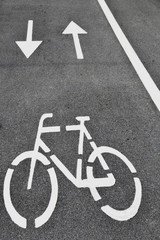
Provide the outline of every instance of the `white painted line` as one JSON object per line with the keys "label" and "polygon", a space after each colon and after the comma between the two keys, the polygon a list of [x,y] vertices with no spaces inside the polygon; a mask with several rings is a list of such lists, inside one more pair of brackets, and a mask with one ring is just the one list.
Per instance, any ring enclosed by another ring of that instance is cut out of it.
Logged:
{"label": "white painted line", "polygon": [[58,197],[58,183],[56,174],[54,169],[53,167],[47,170],[49,174],[50,178],[51,186],[51,195],[50,200],[47,207],[45,211],[42,215],[35,219],[35,228],[39,228],[40,227],[48,221],[52,214],[56,206],[57,201]]}
{"label": "white painted line", "polygon": [[26,229],[27,227],[27,220],[18,213],[14,207],[12,202],[11,195],[11,187],[10,189],[11,184],[11,180],[14,170],[9,168],[7,171],[4,181],[4,187],[3,192],[4,202],[6,209],[12,220],[12,221],[22,228]]}
{"label": "white painted line", "polygon": [[26,57],[27,58],[29,58],[39,46],[42,42],[43,41],[32,41],[33,27],[33,20],[29,20],[28,23],[27,34],[26,41],[16,41],[16,43],[19,47],[23,53]]}
{"label": "white painted line", "polygon": [[142,82],[158,109],[160,112],[160,92],[159,90],[152,79],[150,75],[139,58],[135,51],[124,34],[122,30],[111,12],[109,8],[104,0],[97,0],[103,11],[112,29],[120,43],[125,52],[133,66],[138,75]]}
{"label": "white painted line", "polygon": [[126,221],[134,217],[137,213],[139,209],[141,203],[142,193],[142,186],[140,181],[139,178],[134,178],[135,188],[135,194],[133,202],[129,208],[124,210],[118,210],[113,208],[108,205],[101,207],[101,209],[105,214],[109,216],[113,219],[119,221]]}
{"label": "white painted line", "polygon": [[28,23],[27,34],[26,41],[31,42],[32,41],[33,27],[33,20],[29,20]]}
{"label": "white painted line", "polygon": [[74,43],[77,56],[77,59],[84,59],[84,58],[80,42],[79,38],[79,34],[87,34],[87,32],[80,27],[75,23],[73,21],[71,22],[70,23],[63,32],[62,34],[72,34],[73,36]]}

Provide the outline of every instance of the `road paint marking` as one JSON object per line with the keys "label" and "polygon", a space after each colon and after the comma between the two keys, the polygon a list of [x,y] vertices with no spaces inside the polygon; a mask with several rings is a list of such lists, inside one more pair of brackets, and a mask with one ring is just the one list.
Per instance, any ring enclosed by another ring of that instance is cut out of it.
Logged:
{"label": "road paint marking", "polygon": [[26,57],[27,58],[29,58],[39,46],[42,42],[43,41],[32,41],[33,27],[33,20],[29,20],[28,23],[27,34],[26,41],[16,41],[16,43],[19,47],[23,53]]}
{"label": "road paint marking", "polygon": [[142,82],[152,99],[159,111],[160,111],[160,92],[153,80],[141,61],[133,48],[126,37],[109,8],[104,0],[97,0],[105,15],[112,29],[120,43],[125,52],[134,68]]}
{"label": "road paint marking", "polygon": [[7,211],[11,218],[13,222],[22,228],[24,228],[24,230],[27,226],[27,222],[26,218],[22,217],[16,210],[13,205],[11,197],[11,180],[14,170],[9,168],[7,171],[4,182],[4,187],[3,191],[4,203]]}
{"label": "road paint marking", "polygon": [[101,207],[101,210],[106,214],[115,220],[120,221],[126,221],[134,217],[137,213],[139,209],[141,203],[142,195],[142,186],[140,181],[139,178],[134,178],[135,188],[135,194],[133,202],[129,208],[124,210],[118,210],[113,208],[108,205]]}
{"label": "road paint marking", "polygon": [[79,34],[86,34],[88,33],[84,30],[82,28],[72,21],[71,21],[64,31],[63,32],[62,34],[72,34],[74,42],[76,52],[77,56],[77,59],[84,59],[84,58],[80,42],[79,38]]}
{"label": "road paint marking", "polygon": [[[28,151],[24,152],[19,155],[12,161],[11,166],[17,166],[26,160],[31,159],[30,171],[29,176],[29,183],[31,175],[33,180],[33,174],[34,170],[32,167],[32,161],[34,161],[34,168],[35,166],[35,161],[39,161],[45,166],[49,166],[53,162],[66,178],[74,184],[78,188],[89,188],[94,200],[97,201],[101,199],[101,197],[97,189],[104,187],[110,187],[115,185],[116,180],[112,172],[106,173],[106,177],[94,177],[94,168],[93,163],[99,159],[99,161],[104,170],[110,170],[107,162],[107,158],[104,159],[103,154],[110,154],[114,155],[126,164],[131,173],[136,173],[136,170],[130,161],[121,153],[115,149],[110,147],[105,146],[97,147],[96,142],[90,141],[92,138],[86,126],[85,127],[85,122],[90,120],[90,116],[80,116],[76,117],[76,120],[79,121],[79,124],[66,126],[66,131],[79,131],[79,135],[78,154],[83,156],[83,149],[85,144],[84,137],[89,141],[92,148],[93,148],[93,152],[90,154],[87,162],[92,164],[92,166],[86,166],[86,179],[82,175],[82,171],[84,158],[78,158],[77,163],[76,172],[76,176],[72,174],[68,168],[61,161],[55,154],[50,156],[51,162],[45,155],[39,151],[40,147],[44,153],[50,151],[52,151],[44,144],[42,144],[41,133],[49,133],[49,128],[51,132],[55,132],[60,131],[60,126],[54,127],[56,126],[48,127],[44,126],[44,120],[48,118],[52,118],[54,114],[48,113],[42,115],[40,119],[33,151]],[[140,206],[142,195],[142,187],[139,178],[133,177],[134,181],[135,189],[134,199],[132,203],[129,208],[122,210],[118,210],[106,205],[101,208],[102,211],[112,218],[118,221],[124,221],[128,220],[136,215]],[[14,169],[9,168],[7,171],[4,182],[3,194],[4,202],[7,211],[13,222],[22,228],[27,228],[27,219],[20,215],[15,208],[12,202],[11,193],[11,185]],[[53,167],[52,167],[47,170],[50,178],[51,188],[51,194],[49,202],[47,207],[41,215],[35,219],[35,228],[38,228],[45,224],[50,218],[56,206],[58,198],[58,183],[56,173]],[[30,189],[32,185],[32,180],[28,189]]]}

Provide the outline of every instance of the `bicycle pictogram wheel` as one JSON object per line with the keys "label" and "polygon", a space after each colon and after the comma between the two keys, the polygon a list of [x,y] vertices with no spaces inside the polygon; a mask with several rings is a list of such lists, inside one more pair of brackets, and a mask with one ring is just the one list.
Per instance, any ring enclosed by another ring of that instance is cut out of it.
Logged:
{"label": "bicycle pictogram wheel", "polygon": [[[13,222],[17,224],[19,227],[23,228],[27,228],[27,219],[20,215],[17,211],[13,205],[11,197],[11,191],[10,193],[11,183],[12,177],[14,173],[14,168],[19,164],[25,160],[32,159],[33,157],[37,160],[41,162],[44,166],[50,165],[50,161],[41,153],[32,151],[28,151],[21,154],[15,158],[11,164],[11,168],[8,169],[4,180],[4,186],[3,191],[4,203],[7,211]],[[51,167],[47,169],[49,176],[51,184],[51,193],[49,202],[47,207],[45,211],[40,216],[36,218],[34,222],[35,224],[35,228],[39,228],[40,227],[48,221],[52,214],[55,208],[57,202],[58,194],[58,184],[56,175],[55,171],[53,167]]]}
{"label": "bicycle pictogram wheel", "polygon": [[[108,205],[101,207],[101,209],[104,213],[110,217],[115,220],[122,221],[126,221],[134,217],[137,213],[141,203],[142,193],[142,188],[140,179],[136,176],[134,176],[137,172],[135,168],[131,162],[121,153],[115,149],[110,147],[104,146],[95,149],[91,154],[88,159],[88,163],[92,164],[92,166],[87,166],[87,178],[88,178],[90,182],[94,179],[93,169],[94,163],[96,159],[98,156],[102,156],[102,154],[108,153],[113,155],[117,157],[124,162],[133,176],[133,179],[135,188],[134,199],[130,207],[124,210],[119,210],[112,207]],[[95,201],[97,201],[101,199],[101,197],[96,187],[92,186],[91,188],[90,186],[90,191]],[[109,172],[110,175],[113,176],[113,174]]]}

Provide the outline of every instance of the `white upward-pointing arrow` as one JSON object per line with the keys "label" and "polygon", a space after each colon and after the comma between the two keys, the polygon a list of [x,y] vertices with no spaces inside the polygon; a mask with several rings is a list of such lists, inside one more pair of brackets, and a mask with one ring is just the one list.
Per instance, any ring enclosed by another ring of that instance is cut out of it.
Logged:
{"label": "white upward-pointing arrow", "polygon": [[33,27],[33,20],[29,20],[28,22],[28,26],[27,33],[26,41],[16,41],[16,43],[22,51],[26,57],[27,58],[29,58],[39,46],[42,42],[43,41],[32,41]]}
{"label": "white upward-pointing arrow", "polygon": [[70,23],[63,32],[63,34],[72,34],[73,36],[73,38],[75,46],[77,57],[77,59],[82,59],[84,58],[80,43],[79,36],[77,35],[82,34],[87,34],[87,32],[80,27],[75,23],[72,20]]}

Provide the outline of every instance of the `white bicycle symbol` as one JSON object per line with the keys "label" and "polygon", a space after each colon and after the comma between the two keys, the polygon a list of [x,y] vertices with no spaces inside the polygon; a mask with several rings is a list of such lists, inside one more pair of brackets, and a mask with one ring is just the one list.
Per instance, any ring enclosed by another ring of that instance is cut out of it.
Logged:
{"label": "white bicycle symbol", "polygon": [[[102,155],[104,153],[109,153],[114,155],[121,159],[126,165],[132,174],[136,174],[136,170],[130,161],[121,153],[113,148],[105,146],[98,147],[93,140],[87,129],[85,125],[85,121],[89,121],[90,117],[86,116],[76,117],[76,119],[80,122],[78,125],[74,125],[66,126],[66,131],[79,131],[79,137],[78,154],[83,155],[84,136],[87,138],[93,150],[88,159],[89,166],[86,167],[86,179],[82,179],[82,160],[80,157],[77,162],[76,178],[55,155],[50,156],[51,160],[49,161],[46,156],[39,152],[40,147],[45,153],[49,153],[51,151],[41,138],[41,133],[60,132],[60,126],[44,127],[43,124],[45,119],[54,117],[52,113],[47,114],[43,114],[40,120],[34,147],[34,151],[28,151],[24,152],[15,158],[11,164],[12,168],[8,169],[5,177],[4,184],[3,196],[6,209],[12,220],[17,225],[22,228],[27,228],[27,219],[22,216],[18,213],[13,205],[11,198],[10,188],[12,176],[14,172],[14,168],[20,163],[26,159],[31,159],[30,171],[29,176],[27,189],[31,189],[36,162],[38,160],[44,165],[50,165],[52,161],[61,171],[66,177],[69,180],[78,188],[89,188],[94,200],[97,201],[101,199],[101,197],[96,188],[105,187],[110,187],[114,185],[116,181],[107,164],[105,160]],[[136,215],[140,206],[142,195],[142,188],[141,183],[138,177],[133,176],[134,183],[135,189],[134,199],[130,207],[124,210],[118,210],[113,208],[108,205],[101,207],[101,210],[106,214],[112,218],[119,221],[124,221],[128,220]],[[55,208],[57,202],[58,194],[58,183],[56,175],[54,168],[49,166],[47,170],[50,178],[51,184],[51,194],[49,202],[47,207],[43,214],[35,219],[35,229],[41,226],[47,222],[51,216]],[[93,165],[97,157],[102,167],[106,173],[106,177],[100,178],[95,178],[93,174]]]}

